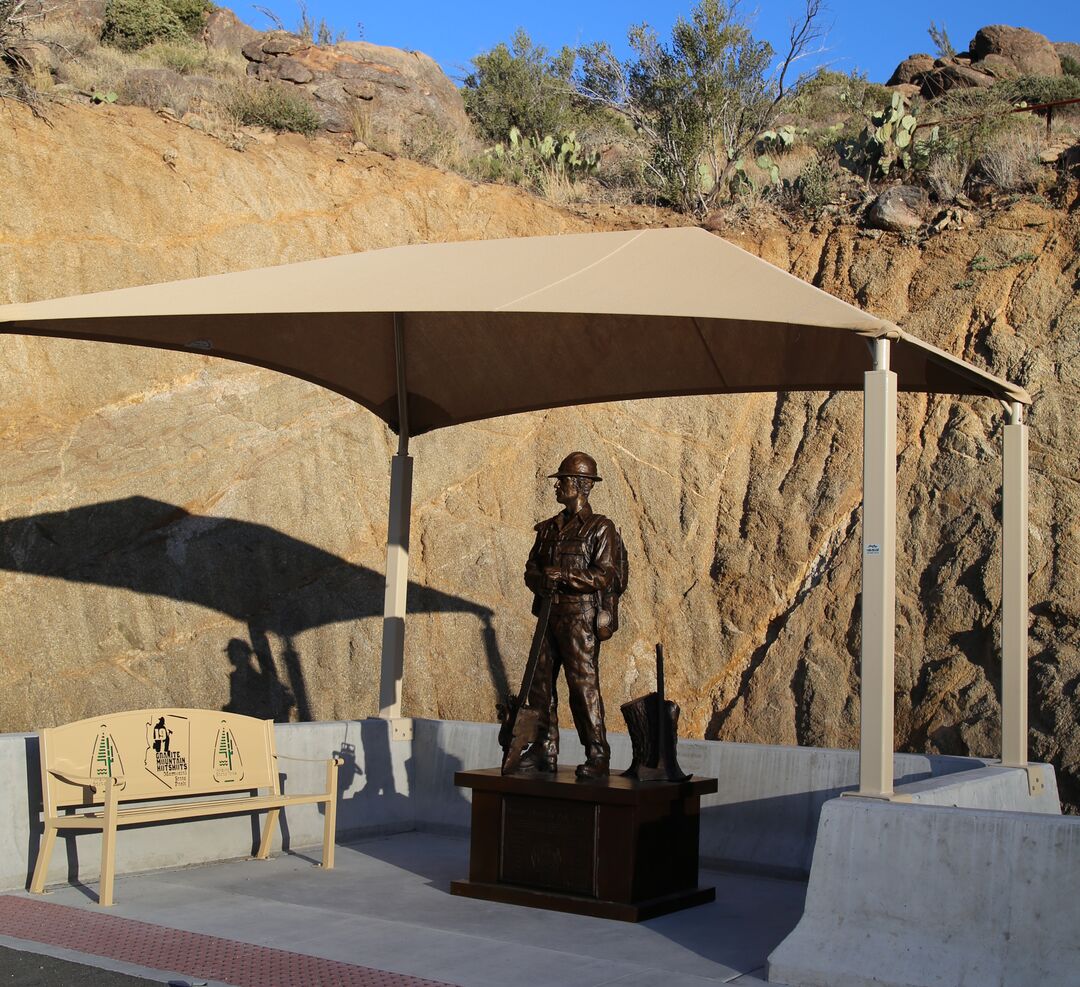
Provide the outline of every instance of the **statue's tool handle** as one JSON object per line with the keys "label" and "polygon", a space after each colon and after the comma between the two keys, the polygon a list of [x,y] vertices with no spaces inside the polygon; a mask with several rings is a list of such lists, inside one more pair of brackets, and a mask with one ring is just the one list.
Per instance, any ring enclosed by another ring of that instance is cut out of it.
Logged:
{"label": "statue's tool handle", "polygon": [[656,676],[657,686],[656,690],[657,730],[657,749],[658,763],[662,763],[666,755],[666,741],[665,718],[666,711],[663,654],[663,648],[661,643],[657,643],[655,647],[656,653]]}
{"label": "statue's tool handle", "polygon": [[526,704],[532,685],[549,621],[553,598],[553,594],[543,594],[541,598],[541,606],[518,699],[518,708]]}

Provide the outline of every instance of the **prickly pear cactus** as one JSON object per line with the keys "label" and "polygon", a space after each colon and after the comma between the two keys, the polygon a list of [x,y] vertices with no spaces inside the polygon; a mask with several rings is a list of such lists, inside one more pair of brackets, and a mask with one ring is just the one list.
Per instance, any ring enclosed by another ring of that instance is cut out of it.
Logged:
{"label": "prickly pear cactus", "polygon": [[924,141],[915,139],[918,126],[916,113],[902,94],[894,93],[890,103],[880,111],[872,114],[866,127],[859,137],[844,144],[843,155],[846,163],[869,178],[887,177],[894,167],[907,171],[923,167],[929,162],[928,146],[938,139],[938,128],[934,128]]}

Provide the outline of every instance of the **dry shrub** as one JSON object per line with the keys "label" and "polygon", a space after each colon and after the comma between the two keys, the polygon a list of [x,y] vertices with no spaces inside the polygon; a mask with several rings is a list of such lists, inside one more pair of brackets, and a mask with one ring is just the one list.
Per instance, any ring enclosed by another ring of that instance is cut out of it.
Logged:
{"label": "dry shrub", "polygon": [[117,91],[120,103],[155,109],[168,108],[181,118],[190,108],[193,100],[198,94],[198,87],[192,85],[177,73],[164,69],[136,69],[125,76],[118,85]]}
{"label": "dry shrub", "polygon": [[433,167],[460,172],[465,170],[468,159],[479,152],[479,143],[474,139],[465,139],[456,131],[428,118],[421,118],[412,127],[401,143],[402,152],[410,158]]}
{"label": "dry shrub", "polygon": [[[125,51],[101,43],[98,32],[83,19],[55,15],[32,23],[29,38],[49,44],[59,56],[61,64],[56,77],[55,95],[62,95],[65,90],[94,94],[116,92],[123,102],[153,107],[168,106],[182,113],[184,105],[205,91],[204,79],[193,85],[186,80],[195,76],[238,81],[245,76],[246,63],[239,54],[211,51],[187,38],[171,42],[159,41],[137,51]],[[30,81],[41,92],[54,89],[53,81],[40,74]],[[171,75],[167,87],[153,80],[152,73],[167,70]]]}
{"label": "dry shrub", "polygon": [[319,130],[321,122],[317,112],[307,101],[291,92],[282,85],[243,82],[225,88],[222,94],[222,108],[235,119],[238,125],[257,126],[280,132],[291,131],[311,137]]}
{"label": "dry shrub", "polygon": [[537,182],[537,192],[558,207],[588,200],[591,196],[588,182],[576,180],[562,171],[555,169],[544,169],[539,176]]}
{"label": "dry shrub", "polygon": [[961,153],[935,155],[928,167],[926,177],[930,189],[940,203],[953,203],[964,190],[971,168],[971,162]]}
{"label": "dry shrub", "polygon": [[218,78],[244,78],[246,74],[246,60],[238,53],[209,49],[203,45],[188,41],[176,42],[157,42],[140,51],[138,56],[146,65],[169,69],[182,75],[200,75]]}
{"label": "dry shrub", "polygon": [[1043,147],[1043,142],[1040,136],[1029,127],[1018,127],[998,135],[979,157],[976,163],[980,177],[991,186],[1001,191],[1010,192],[1027,190],[1035,187],[1042,173],[1042,167],[1038,156]]}

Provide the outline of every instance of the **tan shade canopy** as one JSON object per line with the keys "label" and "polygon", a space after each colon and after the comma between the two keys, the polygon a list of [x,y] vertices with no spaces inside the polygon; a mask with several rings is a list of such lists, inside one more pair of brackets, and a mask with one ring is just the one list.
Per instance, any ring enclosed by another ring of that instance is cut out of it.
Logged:
{"label": "tan shade canopy", "polygon": [[399,315],[403,333],[410,432],[414,435],[453,424],[548,407],[646,397],[779,390],[861,390],[869,361],[865,339],[884,336],[894,340],[891,364],[901,390],[983,395],[1029,403],[1026,391],[947,354],[700,229],[683,228],[400,247],[270,268],[0,308],[0,331],[95,340],[195,351],[274,369],[325,386],[366,406],[396,430],[399,425],[394,316]]}

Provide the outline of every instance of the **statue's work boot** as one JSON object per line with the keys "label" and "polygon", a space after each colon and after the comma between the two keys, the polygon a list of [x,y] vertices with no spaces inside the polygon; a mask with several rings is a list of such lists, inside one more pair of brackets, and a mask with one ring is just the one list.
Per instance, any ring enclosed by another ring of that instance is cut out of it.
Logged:
{"label": "statue's work boot", "polygon": [[575,773],[577,778],[583,780],[593,780],[607,777],[609,773],[609,762],[607,758],[596,756],[589,756],[585,762],[577,767]]}
{"label": "statue's work boot", "polygon": [[557,769],[557,756],[533,745],[521,758],[519,770],[522,773],[554,773]]}

